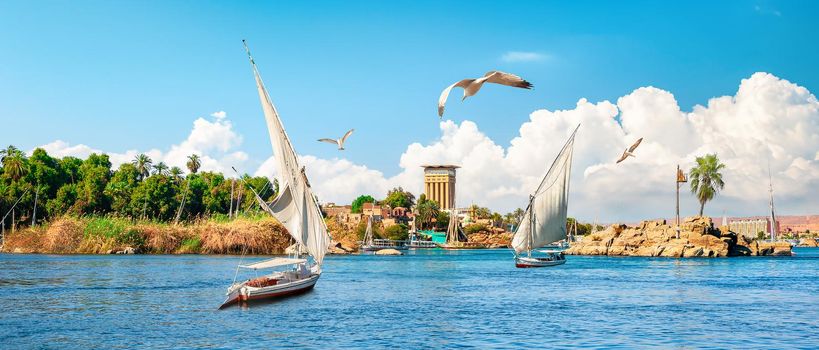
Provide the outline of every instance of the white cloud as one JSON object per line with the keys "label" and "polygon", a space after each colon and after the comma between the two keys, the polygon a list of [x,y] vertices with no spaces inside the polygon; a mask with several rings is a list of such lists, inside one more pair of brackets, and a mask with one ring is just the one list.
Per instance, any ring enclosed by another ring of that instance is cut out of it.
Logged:
{"label": "white cloud", "polygon": [[[758,73],[742,81],[736,95],[712,98],[706,106],[694,106],[692,112],[683,112],[671,92],[652,87],[639,88],[617,100],[616,104],[606,101],[592,103],[582,98],[572,110],[540,110],[533,112],[508,147],[504,148],[481,132],[476,123],[466,120],[459,125],[450,121],[440,122],[441,138],[426,145],[412,143],[400,157],[401,173],[387,178],[377,171],[339,159],[323,160],[312,157],[302,157],[319,197],[327,201],[348,202],[362,192],[382,197],[390,187],[401,186],[416,193],[421,193],[423,173],[420,165],[430,163],[459,165],[457,185],[458,205],[465,206],[474,203],[504,212],[524,205],[528,194],[536,185],[575,126],[582,123],[575,145],[571,191],[570,214],[589,220],[634,220],[653,217],[672,217],[674,212],[674,174],[678,163],[685,171],[692,166],[696,157],[715,151],[727,166],[724,172],[726,186],[722,194],[706,206],[706,214],[721,215],[724,209],[731,215],[763,214],[767,209],[767,158],[771,163],[779,212],[803,213],[816,211],[817,199],[811,195],[819,185],[819,103],[806,89],[766,73]],[[695,215],[699,205],[685,186],[681,191],[682,215]],[[614,163],[622,151],[640,137],[644,138],[636,157],[618,165]]]}
{"label": "white cloud", "polygon": [[549,56],[545,54],[534,52],[514,51],[510,51],[505,53],[501,57],[501,61],[510,63],[521,62],[537,62],[546,60]]}
{"label": "white cloud", "polygon": [[158,149],[151,149],[146,151],[130,150],[123,152],[105,152],[83,144],[73,145],[61,140],[40,146],[50,154],[58,157],[73,156],[85,159],[91,153],[107,153],[112,163],[115,168],[124,163],[131,162],[138,153],[145,153],[156,163],[162,161],[171,166],[178,166],[186,171],[187,157],[192,154],[200,155],[202,164],[201,169],[205,171],[219,171],[228,176],[233,176],[230,166],[243,167],[248,161],[248,155],[244,152],[237,150],[241,145],[243,140],[234,130],[232,124],[223,110],[212,114],[213,120],[199,118],[194,121],[192,130],[185,140],[178,144],[172,145],[166,153]]}
{"label": "white cloud", "polygon": [[[571,110],[535,110],[520,127],[518,134],[506,147],[491,139],[472,121],[440,122],[441,138],[427,144],[409,144],[399,160],[400,172],[392,176],[340,158],[324,159],[309,155],[299,156],[321,201],[347,203],[362,193],[382,198],[390,188],[401,186],[417,195],[422,192],[423,164],[459,164],[457,182],[457,202],[460,207],[475,203],[503,213],[525,205],[528,193],[532,191],[575,126],[581,124],[575,144],[569,214],[588,220],[611,221],[673,216],[675,192],[673,179],[677,164],[689,170],[697,156],[716,152],[726,167],[724,171],[725,190],[706,206],[706,214],[721,215],[724,209],[730,215],[763,215],[767,209],[769,161],[779,213],[800,214],[815,212],[819,200],[815,195],[819,182],[819,101],[806,89],[767,73],[757,73],[742,81],[735,95],[711,98],[706,105],[696,105],[689,112],[683,111],[671,92],[653,87],[643,87],[617,99],[616,104],[609,101],[594,102],[581,98]],[[230,166],[252,163],[246,154],[238,150],[242,141],[223,112],[216,112],[213,120],[197,119],[189,136],[166,152],[150,150],[148,155],[182,167],[187,154],[198,153],[203,156],[203,169],[229,172]],[[52,154],[85,156],[99,150],[83,145],[71,146],[61,140],[43,146]],[[685,186],[681,192],[682,215],[693,215],[698,209],[698,204]],[[634,157],[618,165],[615,161],[626,147],[640,137],[644,138]],[[254,174],[273,177],[275,166],[272,156],[263,163]],[[137,151],[110,154],[114,163],[130,161]]]}

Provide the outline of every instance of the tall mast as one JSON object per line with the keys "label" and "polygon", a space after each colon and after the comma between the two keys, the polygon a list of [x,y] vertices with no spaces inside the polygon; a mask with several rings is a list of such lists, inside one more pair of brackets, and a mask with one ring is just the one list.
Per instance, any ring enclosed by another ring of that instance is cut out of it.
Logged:
{"label": "tall mast", "polygon": [[533,243],[535,226],[535,215],[534,210],[533,203],[535,196],[530,195],[530,202],[529,206],[530,214],[530,224],[529,237],[527,245],[528,245],[527,250],[528,257],[531,257],[531,252]]}
{"label": "tall mast", "polygon": [[769,180],[769,188],[770,200],[769,204],[771,212],[770,215],[770,225],[771,223],[770,230],[771,240],[772,242],[776,240],[776,221],[774,208],[773,197],[772,180],[770,168],[770,164],[768,164]]}

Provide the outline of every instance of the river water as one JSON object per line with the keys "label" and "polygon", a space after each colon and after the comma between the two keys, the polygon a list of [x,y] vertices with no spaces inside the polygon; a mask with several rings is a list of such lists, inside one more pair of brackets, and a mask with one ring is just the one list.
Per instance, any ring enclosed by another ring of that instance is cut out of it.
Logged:
{"label": "river water", "polygon": [[[797,256],[701,259],[638,258],[569,256],[565,266],[536,269],[516,269],[508,250],[448,251],[432,250],[412,252],[404,256],[327,256],[323,275],[312,292],[275,302],[217,310],[241,257],[231,256],[72,256],[0,254],[0,348],[272,348],[276,347],[371,348],[488,347],[507,348],[816,348],[819,343],[819,249],[796,249]],[[261,257],[245,257],[245,262]]]}

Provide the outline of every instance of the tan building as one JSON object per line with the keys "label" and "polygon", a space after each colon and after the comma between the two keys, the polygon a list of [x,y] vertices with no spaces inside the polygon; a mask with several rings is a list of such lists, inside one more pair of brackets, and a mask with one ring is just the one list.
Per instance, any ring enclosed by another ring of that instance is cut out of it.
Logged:
{"label": "tan building", "polygon": [[449,210],[455,206],[455,200],[456,170],[460,166],[450,165],[424,165],[424,192],[428,200],[433,200],[437,202],[441,209]]}

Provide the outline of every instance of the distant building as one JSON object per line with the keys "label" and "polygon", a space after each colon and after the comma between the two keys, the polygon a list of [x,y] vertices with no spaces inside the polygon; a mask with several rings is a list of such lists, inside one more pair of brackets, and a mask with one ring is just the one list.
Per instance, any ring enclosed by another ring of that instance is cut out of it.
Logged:
{"label": "distant building", "polygon": [[[767,236],[770,232],[770,221],[768,218],[757,217],[751,218],[730,221],[728,226],[731,231],[748,238],[754,238],[758,237],[758,233],[761,232]],[[779,232],[779,225],[777,222],[777,228],[776,232]]]}
{"label": "distant building", "polygon": [[424,171],[424,192],[428,200],[432,200],[437,202],[441,209],[448,210],[455,206],[456,170],[460,166],[450,165],[423,165]]}
{"label": "distant building", "polygon": [[385,218],[391,218],[391,208],[387,205],[382,206],[374,203],[364,203],[362,206],[362,215],[367,216],[372,216],[373,220],[380,221]]}

